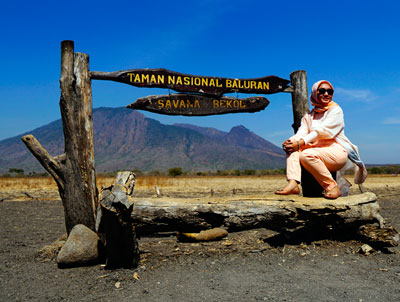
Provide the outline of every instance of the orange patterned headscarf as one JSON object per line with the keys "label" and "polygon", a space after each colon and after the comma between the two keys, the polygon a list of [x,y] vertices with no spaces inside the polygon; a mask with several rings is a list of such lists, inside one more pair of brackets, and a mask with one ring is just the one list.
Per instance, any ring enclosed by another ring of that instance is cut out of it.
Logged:
{"label": "orange patterned headscarf", "polygon": [[323,112],[327,111],[330,107],[338,105],[335,102],[331,101],[328,103],[321,102],[318,98],[317,91],[320,85],[324,83],[328,84],[331,88],[332,90],[333,88],[332,84],[329,81],[323,80],[317,82],[312,86],[312,90],[310,98],[311,102],[314,107],[312,111],[319,112]]}

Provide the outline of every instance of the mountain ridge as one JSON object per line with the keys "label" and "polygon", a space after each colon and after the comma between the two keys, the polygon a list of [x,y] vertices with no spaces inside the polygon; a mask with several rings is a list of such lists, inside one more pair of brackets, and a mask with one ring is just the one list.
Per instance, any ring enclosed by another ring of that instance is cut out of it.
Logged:
{"label": "mountain ridge", "polygon": [[[238,169],[256,169],[279,168],[284,167],[285,155],[281,149],[253,133],[243,126],[237,126],[226,132],[213,128],[202,127],[186,124],[165,125],[154,119],[148,118],[138,111],[124,108],[118,108],[101,107],[93,110],[93,118],[96,172],[103,172],[114,171],[123,169],[149,171],[155,170],[164,171],[171,167],[178,166],[185,170],[208,171]],[[34,135],[47,151],[53,156],[63,153],[64,143],[61,118],[50,123],[20,135],[0,141],[0,173],[5,173],[10,168],[21,168],[27,171],[44,171],[41,166],[21,141],[20,137],[29,133]]]}

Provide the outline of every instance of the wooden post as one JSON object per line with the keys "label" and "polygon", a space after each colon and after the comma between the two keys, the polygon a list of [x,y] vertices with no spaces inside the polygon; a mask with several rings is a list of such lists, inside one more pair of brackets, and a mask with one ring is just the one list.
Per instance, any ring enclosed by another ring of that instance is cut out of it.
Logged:
{"label": "wooden post", "polygon": [[292,126],[295,134],[300,126],[302,117],[309,112],[308,98],[307,81],[307,76],[306,71],[302,70],[298,70],[293,72],[290,74],[291,84],[293,88],[292,97],[293,118],[294,122]]}
{"label": "wooden post", "polygon": [[97,206],[97,194],[94,161],[93,125],[92,120],[92,106],[91,83],[89,73],[89,58],[87,54],[79,53],[74,53],[74,41],[62,41],[61,46],[61,70],[60,87],[61,91],[60,104],[65,144],[65,153],[59,156],[51,157],[48,153],[32,135],[23,136],[22,140],[42,165],[53,177],[57,183],[64,208],[66,228],[68,234],[76,224],[83,224],[95,231],[95,210]]}
{"label": "wooden post", "polygon": [[[307,85],[307,76],[306,71],[302,70],[298,70],[293,72],[290,74],[292,90],[293,123],[292,126],[294,130],[294,133],[296,133],[301,124],[301,120],[303,116],[309,112],[308,94]],[[304,197],[323,197],[322,188],[310,173],[302,166],[301,169],[302,170],[301,179],[302,193]]]}

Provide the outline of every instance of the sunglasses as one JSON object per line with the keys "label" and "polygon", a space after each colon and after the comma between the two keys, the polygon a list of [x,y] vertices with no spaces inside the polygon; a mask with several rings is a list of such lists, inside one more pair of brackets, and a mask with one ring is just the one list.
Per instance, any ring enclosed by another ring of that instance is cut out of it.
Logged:
{"label": "sunglasses", "polygon": [[333,95],[334,91],[335,90],[331,89],[320,88],[319,90],[318,88],[318,93],[323,95],[323,93],[324,95],[327,91],[328,95]]}

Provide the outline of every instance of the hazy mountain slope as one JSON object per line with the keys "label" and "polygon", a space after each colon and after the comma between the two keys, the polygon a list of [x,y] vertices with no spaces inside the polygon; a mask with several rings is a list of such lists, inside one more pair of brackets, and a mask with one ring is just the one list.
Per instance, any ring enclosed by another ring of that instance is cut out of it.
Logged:
{"label": "hazy mountain slope", "polygon": [[[122,108],[99,108],[94,110],[93,116],[95,145],[96,167],[96,172],[111,171],[125,169],[139,169],[145,171],[158,170],[163,171],[176,165],[186,170],[193,170],[200,171],[234,169],[254,169],[275,168],[284,166],[284,155],[282,150],[251,132],[243,126],[234,127],[229,133],[211,128],[206,128],[190,125],[164,125],[153,119],[147,118],[138,111]],[[0,172],[4,173],[10,168],[21,168],[27,171],[42,171],[37,161],[29,152],[20,139],[23,134],[19,136],[0,141]],[[51,155],[60,155],[63,151],[63,137],[61,120],[58,120],[29,132],[33,134]]]}

